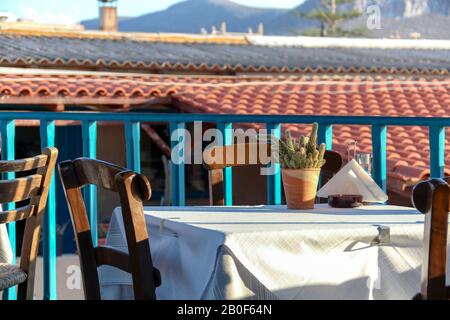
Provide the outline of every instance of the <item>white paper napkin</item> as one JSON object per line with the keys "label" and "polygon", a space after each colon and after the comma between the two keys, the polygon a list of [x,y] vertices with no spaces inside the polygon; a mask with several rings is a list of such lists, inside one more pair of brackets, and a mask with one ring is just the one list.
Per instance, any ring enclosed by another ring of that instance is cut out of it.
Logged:
{"label": "white paper napkin", "polygon": [[385,192],[381,189],[364,169],[353,159],[345,165],[342,169],[337,172],[335,176],[331,179],[318,191],[317,196],[319,197],[326,198],[330,195],[362,195],[364,202],[382,203],[387,201],[388,197]]}

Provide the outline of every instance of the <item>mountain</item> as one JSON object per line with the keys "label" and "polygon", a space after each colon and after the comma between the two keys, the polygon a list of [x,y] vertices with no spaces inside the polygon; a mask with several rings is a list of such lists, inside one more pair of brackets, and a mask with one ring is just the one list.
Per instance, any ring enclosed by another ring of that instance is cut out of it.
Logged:
{"label": "mountain", "polygon": [[388,38],[392,37],[399,38],[410,38],[415,35],[420,35],[421,38],[432,39],[450,39],[450,32],[447,31],[450,24],[450,0],[359,0],[354,3],[354,8],[364,13],[362,17],[345,23],[344,27],[351,29],[360,26],[365,26],[368,16],[365,9],[372,5],[376,5],[380,8],[381,17],[379,29],[368,30],[367,36],[377,38]]}
{"label": "mountain", "polygon": [[450,1],[446,0],[356,0],[354,7],[364,12],[366,8],[371,5],[375,5],[379,6],[383,18],[409,18],[423,15],[432,14],[450,15]]}
{"label": "mountain", "polygon": [[[279,15],[288,11],[281,9],[265,9],[249,7],[238,4],[228,0],[189,0],[173,5],[165,10],[142,15],[134,18],[130,18],[120,21],[119,19],[119,30],[124,31],[159,32],[168,32],[199,33],[202,28],[205,28],[209,33],[214,25],[219,30],[221,22],[225,21],[227,25],[227,31],[232,32],[247,32],[250,26],[256,31],[259,23],[264,23],[272,20]],[[88,29],[94,29],[98,28],[98,19],[87,21],[81,23]]]}
{"label": "mountain", "polygon": [[[408,37],[413,33],[419,33],[425,38],[433,38],[450,39],[450,32],[447,31],[450,20],[450,0],[355,0],[354,4],[350,5],[344,5],[342,8],[355,9],[363,13],[363,16],[352,21],[344,23],[344,27],[351,29],[366,26],[367,18],[367,7],[376,5],[379,9],[381,14],[381,29],[369,30],[367,34],[370,37],[389,37],[393,36]],[[293,10],[277,16],[274,20],[266,24],[267,33],[278,34],[290,34],[301,33],[307,28],[320,26],[317,22],[306,19],[302,19],[293,14]],[[319,7],[321,0],[307,0],[295,9],[304,13],[309,12]]]}
{"label": "mountain", "polygon": [[[165,10],[151,13],[131,18],[120,18],[118,28],[122,31],[198,33],[204,27],[209,33],[214,25],[218,30],[221,22],[226,21],[228,32],[247,32],[249,27],[256,29],[259,23],[263,23],[265,35],[287,35],[302,34],[306,29],[319,26],[319,22],[297,17],[294,13],[294,10],[254,8],[237,4],[229,0],[188,0],[174,5]],[[352,4],[344,5],[342,9],[357,9],[364,15],[354,20],[343,23],[343,27],[350,29],[366,26],[368,17],[367,7],[376,5],[381,15],[381,29],[367,30],[367,36],[380,38],[387,37],[393,37],[410,38],[413,34],[432,39],[450,39],[448,28],[450,24],[450,0],[357,0]],[[321,0],[300,0],[301,4],[294,9],[306,13],[319,7]],[[98,29],[98,19],[81,22],[88,29]]]}
{"label": "mountain", "polygon": [[265,30],[266,34],[273,35],[292,35],[301,34],[305,30],[309,28],[315,27],[319,27],[319,23],[311,20],[298,17],[296,14],[297,11],[302,13],[309,12],[315,9],[320,5],[320,1],[312,0],[306,0],[306,1],[293,10],[289,10],[277,16],[272,20],[265,23]]}
{"label": "mountain", "polygon": [[307,0],[297,7],[284,13],[279,15],[265,25],[265,30],[267,34],[272,34],[276,35],[279,34],[290,35],[301,34],[305,30],[309,28],[315,27],[319,27],[319,22],[308,19],[298,17],[295,13],[296,12],[306,13],[318,8],[320,4],[320,0]]}
{"label": "mountain", "polygon": [[[448,32],[448,27],[450,24],[450,16],[426,13],[418,16],[399,18],[386,18],[382,19],[381,28],[367,31],[366,36],[372,38],[411,38],[416,35],[424,39],[441,39],[450,40],[450,32]],[[344,28],[353,29],[365,25],[365,21],[364,18],[359,18],[344,24]]]}
{"label": "mountain", "polygon": [[[367,10],[370,6],[377,6],[381,15],[380,22],[380,29],[368,30],[366,34],[368,37],[379,38],[387,38],[391,37],[404,38],[409,38],[414,35],[429,39],[450,39],[450,32],[447,31],[450,24],[450,0],[356,0],[352,5],[344,5],[342,9],[356,9],[364,14],[359,18],[343,23],[344,28],[351,29],[363,27],[367,25],[367,20],[369,17]],[[266,24],[265,28],[268,34],[300,34],[307,29],[313,27],[319,27],[318,22],[300,18],[293,14],[293,10],[280,15],[273,20]],[[309,12],[319,7],[321,0],[307,0],[295,9],[301,12]]]}

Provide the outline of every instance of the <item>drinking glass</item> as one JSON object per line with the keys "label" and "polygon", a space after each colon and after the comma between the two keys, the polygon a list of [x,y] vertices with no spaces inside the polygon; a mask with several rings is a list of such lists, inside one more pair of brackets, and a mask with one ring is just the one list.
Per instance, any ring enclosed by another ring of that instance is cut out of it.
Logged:
{"label": "drinking glass", "polygon": [[372,155],[369,153],[358,153],[355,155],[355,159],[362,168],[370,175],[371,175],[372,171]]}

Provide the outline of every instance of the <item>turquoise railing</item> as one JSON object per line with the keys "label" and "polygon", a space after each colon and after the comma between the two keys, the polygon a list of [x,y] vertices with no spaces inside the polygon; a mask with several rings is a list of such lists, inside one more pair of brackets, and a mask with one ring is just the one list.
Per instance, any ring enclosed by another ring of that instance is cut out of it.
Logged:
{"label": "turquoise railing", "polygon": [[[15,120],[40,120],[40,134],[42,147],[55,145],[55,120],[69,120],[80,121],[82,126],[83,156],[96,158],[97,127],[98,121],[120,122],[125,124],[126,157],[127,165],[131,170],[140,171],[140,122],[168,123],[171,133],[177,133],[176,140],[171,142],[172,147],[184,139],[182,131],[175,130],[185,128],[187,123],[198,121],[217,124],[224,137],[224,144],[230,144],[232,140],[232,132],[233,124],[252,123],[264,124],[276,136],[281,137],[281,124],[311,123],[319,122],[319,141],[326,143],[328,149],[332,148],[333,125],[341,124],[350,125],[372,125],[373,161],[373,176],[378,185],[386,191],[386,136],[387,126],[424,126],[429,128],[430,158],[431,177],[442,177],[444,173],[445,129],[450,125],[450,118],[400,117],[338,116],[271,115],[229,115],[207,114],[169,114],[135,113],[55,112],[0,112],[2,147],[2,159],[9,160],[14,159],[15,129]],[[53,180],[50,190],[43,231],[44,261],[44,299],[57,299],[56,288],[56,206],[55,185]],[[185,202],[185,183],[184,164],[172,164],[172,203],[176,206],[183,206]],[[95,187],[90,187],[85,190],[85,198],[89,214],[94,241],[97,242],[97,200]],[[268,204],[281,204],[281,179],[279,169],[276,174],[268,176]],[[225,170],[225,205],[232,205],[231,168]],[[8,228],[13,249],[15,247],[15,224],[9,223]],[[9,299],[15,299],[15,289],[10,289],[7,294]],[[15,174],[9,173],[3,178],[12,179]],[[4,209],[11,209],[10,205]]]}

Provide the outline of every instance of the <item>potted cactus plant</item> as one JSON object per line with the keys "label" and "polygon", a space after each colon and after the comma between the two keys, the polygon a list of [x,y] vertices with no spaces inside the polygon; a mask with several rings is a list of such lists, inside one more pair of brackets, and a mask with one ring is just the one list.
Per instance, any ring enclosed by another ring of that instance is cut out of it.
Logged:
{"label": "potted cactus plant", "polygon": [[325,164],[324,156],[326,147],[325,144],[321,144],[317,150],[317,142],[318,124],[314,123],[309,137],[301,136],[298,140],[293,138],[289,130],[286,131],[286,141],[280,140],[279,146],[280,150],[279,156],[280,160],[283,183],[288,209],[313,209],[317,190],[321,167]]}

